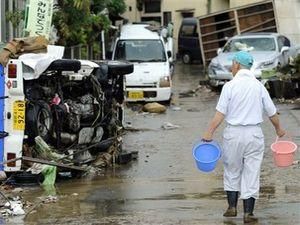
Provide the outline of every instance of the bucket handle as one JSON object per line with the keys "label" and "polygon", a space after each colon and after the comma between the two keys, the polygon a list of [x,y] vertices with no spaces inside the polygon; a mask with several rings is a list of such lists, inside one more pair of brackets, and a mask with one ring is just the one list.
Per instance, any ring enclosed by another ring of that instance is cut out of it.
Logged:
{"label": "bucket handle", "polygon": [[[292,138],[290,133],[286,133],[286,135],[288,139],[288,140],[292,142]],[[276,138],[275,142],[279,142],[278,141],[280,137],[276,136]]]}

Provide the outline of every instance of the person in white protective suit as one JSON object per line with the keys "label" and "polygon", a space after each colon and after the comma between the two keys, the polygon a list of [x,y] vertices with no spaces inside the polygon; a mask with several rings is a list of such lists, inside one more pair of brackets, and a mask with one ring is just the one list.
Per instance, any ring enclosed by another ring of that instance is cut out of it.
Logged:
{"label": "person in white protective suit", "polygon": [[253,214],[255,201],[259,196],[259,185],[260,169],[263,158],[264,150],[264,138],[261,127],[263,120],[263,112],[265,112],[269,118],[275,129],[277,136],[281,137],[285,135],[285,131],[281,128],[277,111],[265,87],[258,81],[250,70],[253,63],[253,58],[250,53],[243,51],[239,51],[233,56],[232,69],[233,79],[224,85],[217,105],[215,114],[202,138],[205,141],[211,141],[214,132],[224,119],[227,124],[223,134],[223,153],[224,175],[224,190],[227,192],[228,208],[223,216],[228,217],[233,217],[237,216],[237,207],[238,195],[240,191],[240,199],[243,199],[244,211],[244,223],[256,222],[258,220]]}

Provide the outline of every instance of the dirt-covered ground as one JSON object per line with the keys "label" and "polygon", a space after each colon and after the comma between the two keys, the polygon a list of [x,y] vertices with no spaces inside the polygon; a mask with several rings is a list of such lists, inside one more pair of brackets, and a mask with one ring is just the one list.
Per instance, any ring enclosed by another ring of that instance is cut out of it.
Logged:
{"label": "dirt-covered ground", "polygon": [[[126,124],[131,131],[127,131],[124,137],[124,150],[140,152],[138,159],[126,165],[112,167],[102,171],[102,176],[92,176],[57,183],[57,189],[51,194],[56,194],[57,198],[56,202],[42,203],[40,198],[49,194],[39,187],[26,188],[22,195],[27,200],[31,202],[33,210],[24,217],[14,217],[5,222],[0,220],[0,224],[67,224],[71,225],[80,224],[94,225],[157,224],[181,224],[185,225],[192,224],[206,225],[215,224],[243,224],[242,215],[242,201],[239,201],[238,217],[231,219],[225,219],[222,215],[227,206],[222,184],[222,176],[223,170],[221,160],[214,172],[207,174],[202,173],[197,170],[192,155],[192,146],[201,136],[214,113],[218,94],[205,88],[200,88],[194,93],[190,91],[198,87],[199,80],[204,79],[201,68],[197,66],[187,66],[178,64],[173,79],[174,91],[173,106],[168,107],[167,112],[163,114],[147,114],[136,111],[139,107],[131,105],[126,110]],[[263,127],[266,144],[265,156],[262,167],[260,199],[257,201],[255,213],[259,218],[259,224],[284,225],[293,225],[300,224],[300,164],[294,165],[288,168],[278,168],[274,165],[270,148],[271,143],[275,141],[275,133],[267,117]],[[278,107],[283,126],[292,135],[295,142],[300,146],[300,111],[295,109],[293,105],[280,104]],[[217,132],[215,138],[220,142],[223,126]],[[299,160],[300,154],[297,152],[295,160]]]}

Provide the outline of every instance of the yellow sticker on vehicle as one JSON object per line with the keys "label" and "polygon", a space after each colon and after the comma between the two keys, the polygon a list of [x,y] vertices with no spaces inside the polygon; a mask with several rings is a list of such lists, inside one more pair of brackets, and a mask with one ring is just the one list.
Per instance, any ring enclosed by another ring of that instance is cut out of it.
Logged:
{"label": "yellow sticker on vehicle", "polygon": [[16,130],[24,130],[25,128],[25,101],[18,100],[20,101],[15,101],[13,104],[13,129]]}
{"label": "yellow sticker on vehicle", "polygon": [[133,99],[143,99],[144,98],[144,94],[143,91],[129,91],[128,94],[128,98]]}

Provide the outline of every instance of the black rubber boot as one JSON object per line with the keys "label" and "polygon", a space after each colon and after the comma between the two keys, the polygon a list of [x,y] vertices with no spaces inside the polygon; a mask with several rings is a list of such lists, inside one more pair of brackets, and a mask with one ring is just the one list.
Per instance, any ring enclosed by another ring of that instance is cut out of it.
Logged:
{"label": "black rubber boot", "polygon": [[238,192],[234,191],[227,191],[227,199],[229,207],[228,208],[224,214],[222,215],[225,217],[233,217],[237,216],[237,211],[236,207],[237,207],[238,196]]}
{"label": "black rubber boot", "polygon": [[253,210],[254,212],[255,199],[251,197],[251,198],[243,200],[244,206],[244,223],[254,223],[258,221],[258,218],[254,217]]}

